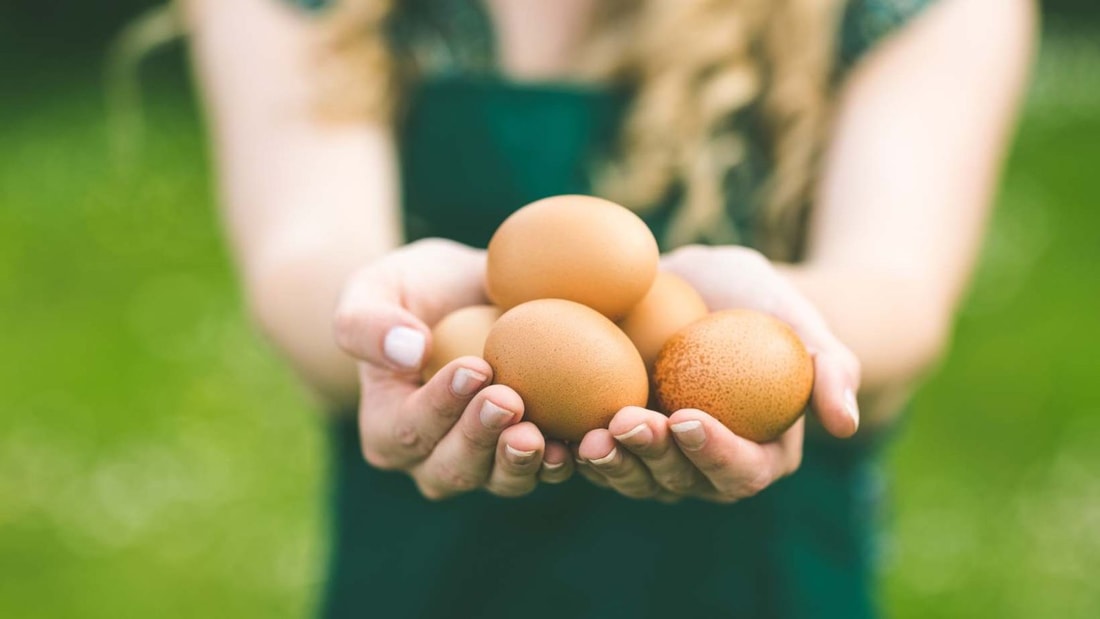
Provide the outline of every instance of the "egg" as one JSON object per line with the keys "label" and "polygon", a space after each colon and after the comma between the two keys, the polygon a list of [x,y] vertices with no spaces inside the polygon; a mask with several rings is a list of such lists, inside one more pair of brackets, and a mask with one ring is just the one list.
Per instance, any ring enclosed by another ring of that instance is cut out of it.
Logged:
{"label": "egg", "polygon": [[520,395],[524,403],[524,419],[531,421],[548,437],[578,442],[590,430],[607,427],[615,413],[625,406],[646,406],[649,388],[645,365],[631,341],[613,322],[591,308],[568,300],[542,299],[521,304],[504,313],[493,326],[485,343],[484,357],[494,370],[494,382],[509,386]]}
{"label": "egg", "polygon": [[692,286],[674,274],[660,271],[647,294],[618,324],[635,345],[650,372],[662,347],[669,338],[685,326],[707,315],[708,311],[706,304]]}
{"label": "egg", "polygon": [[505,310],[534,299],[555,298],[570,300],[587,306],[614,320],[623,317],[649,290],[657,273],[659,252],[656,240],[644,222],[631,211],[610,201],[588,196],[564,195],[539,200],[521,208],[506,219],[495,232],[488,246],[486,290],[493,303]]}
{"label": "egg", "polygon": [[469,355],[482,357],[485,341],[492,325],[501,316],[501,311],[496,307],[485,305],[478,305],[455,310],[440,320],[432,329],[431,349],[422,371],[422,377],[425,383],[446,364],[460,357]]}
{"label": "egg", "polygon": [[769,315],[750,310],[738,309],[717,312],[695,322],[678,332],[664,345],[655,363],[654,381],[658,399],[664,410],[671,412],[685,408],[699,409],[713,416],[736,434],[757,442],[774,441],[801,416],[810,398],[814,377],[812,360],[799,338],[787,324]]}

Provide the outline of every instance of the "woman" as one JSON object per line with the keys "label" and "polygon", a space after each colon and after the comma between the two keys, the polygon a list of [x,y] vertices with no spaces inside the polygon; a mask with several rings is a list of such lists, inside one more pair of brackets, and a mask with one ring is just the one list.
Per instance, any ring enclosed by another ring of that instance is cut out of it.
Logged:
{"label": "woman", "polygon": [[[306,11],[270,0],[187,0],[185,7],[216,152],[229,233],[253,315],[302,375],[335,409],[359,411],[333,419],[335,537],[325,616],[682,616],[857,617],[873,615],[874,453],[917,380],[944,349],[951,320],[974,261],[1029,60],[1035,8],[1027,0],[840,0],[434,1],[333,0]],[[415,377],[430,343],[430,325],[452,309],[482,302],[483,244],[506,214],[534,199],[560,193],[594,193],[614,198],[642,214],[663,242],[664,266],[694,284],[712,309],[749,305],[790,321],[815,355],[814,417],[766,446],[738,438],[702,411],[657,412],[630,407],[575,446],[546,440],[523,416],[523,401],[478,358],[457,359],[422,387]]]}

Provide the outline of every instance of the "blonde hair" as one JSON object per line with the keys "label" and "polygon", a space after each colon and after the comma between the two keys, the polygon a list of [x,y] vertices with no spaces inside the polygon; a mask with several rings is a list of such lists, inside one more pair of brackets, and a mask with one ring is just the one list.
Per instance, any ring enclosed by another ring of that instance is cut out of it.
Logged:
{"label": "blonde hair", "polygon": [[[669,247],[693,241],[730,242],[739,238],[726,209],[726,179],[745,159],[748,141],[737,121],[741,112],[757,108],[768,138],[765,146],[774,165],[760,195],[747,197],[760,203],[755,243],[774,259],[797,259],[830,111],[830,89],[841,0],[613,0],[601,2],[578,73],[582,79],[630,82],[636,92],[621,132],[618,152],[595,176],[596,191],[637,211],[649,210],[677,191],[681,199],[664,240]],[[363,115],[392,120],[398,108],[403,84],[417,69],[390,49],[386,26],[398,0],[339,0],[323,18],[320,61],[324,106],[332,115]]]}

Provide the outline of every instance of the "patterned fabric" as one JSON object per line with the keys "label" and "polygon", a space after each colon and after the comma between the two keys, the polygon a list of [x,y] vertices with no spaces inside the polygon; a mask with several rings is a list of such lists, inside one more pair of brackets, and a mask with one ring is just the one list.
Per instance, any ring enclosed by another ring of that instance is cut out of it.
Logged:
{"label": "patterned fabric", "polygon": [[850,0],[842,20],[839,62],[842,67],[850,67],[865,53],[883,38],[903,25],[919,13],[929,4],[931,0]]}
{"label": "patterned fabric", "polygon": [[[395,43],[412,57],[424,75],[448,75],[458,73],[481,75],[493,73],[496,65],[491,21],[481,0],[398,0],[400,5],[392,24]],[[838,62],[842,68],[850,67],[882,38],[898,28],[922,10],[931,0],[848,0],[841,22]],[[322,10],[335,0],[289,0],[295,4],[310,11]]]}

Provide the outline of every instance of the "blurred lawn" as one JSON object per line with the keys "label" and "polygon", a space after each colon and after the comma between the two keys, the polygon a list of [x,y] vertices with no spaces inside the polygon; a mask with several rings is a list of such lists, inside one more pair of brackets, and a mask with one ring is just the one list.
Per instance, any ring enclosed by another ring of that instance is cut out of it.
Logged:
{"label": "blurred lawn", "polygon": [[[134,169],[123,175],[110,166],[98,73],[85,67],[10,72],[0,110],[0,521],[0,617],[301,617],[314,608],[324,561],[324,447],[317,415],[280,363],[247,325],[217,228],[202,133],[176,59],[156,59],[146,71],[148,140]],[[896,617],[1100,617],[1100,404],[1093,389],[1100,343],[1100,207],[1100,55],[1095,36],[1049,38],[976,284],[958,327],[954,351],[916,401],[913,414],[892,453],[895,501],[885,574],[885,604]]]}

